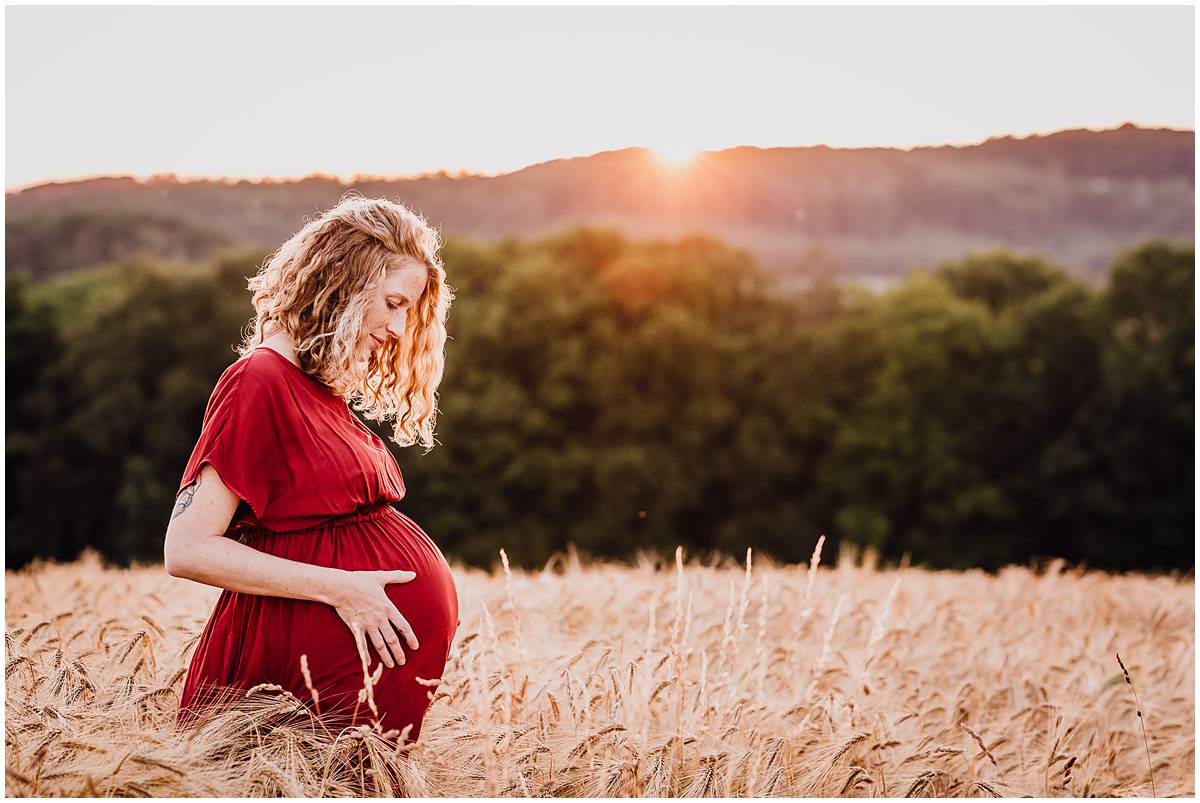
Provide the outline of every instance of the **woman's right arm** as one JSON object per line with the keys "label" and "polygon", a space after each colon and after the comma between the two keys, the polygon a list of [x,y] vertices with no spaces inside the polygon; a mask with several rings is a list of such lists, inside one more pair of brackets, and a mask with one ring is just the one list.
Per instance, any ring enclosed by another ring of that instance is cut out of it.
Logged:
{"label": "woman's right arm", "polygon": [[387,667],[405,660],[395,631],[402,633],[413,650],[419,646],[411,627],[387,597],[383,585],[394,582],[406,582],[416,577],[412,571],[348,571],[305,563],[268,554],[224,536],[240,499],[225,485],[210,464],[204,464],[195,481],[180,492],[165,534],[164,563],[168,574],[237,592],[315,601],[333,606],[351,630],[359,629],[372,640]]}

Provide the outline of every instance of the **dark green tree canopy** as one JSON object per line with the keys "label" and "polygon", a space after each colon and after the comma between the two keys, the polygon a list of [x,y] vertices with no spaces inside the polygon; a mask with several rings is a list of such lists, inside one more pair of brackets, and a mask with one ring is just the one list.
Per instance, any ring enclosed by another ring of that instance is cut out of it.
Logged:
{"label": "dark green tree canopy", "polygon": [[[1193,557],[1194,249],[1155,241],[1127,251],[1113,266],[1107,286],[1094,290],[1040,257],[993,251],[937,266],[878,296],[817,280],[805,294],[786,294],[743,252],[712,239],[632,240],[614,231],[578,228],[536,241],[481,242],[451,238],[443,255],[456,296],[439,405],[438,446],[431,452],[396,450],[410,493],[400,506],[451,555],[475,564],[492,564],[501,546],[515,562],[535,566],[571,543],[588,554],[629,558],[636,550],[761,551],[787,561],[806,560],[818,538],[873,546],[886,558],[943,567],[987,567],[1052,555],[1112,568],[1191,568]],[[143,256],[33,284],[17,273],[7,276],[7,565],[41,556],[68,559],[90,544],[115,561],[158,560],[175,490],[216,378],[229,362],[252,311],[245,285],[265,251],[222,251],[204,266],[171,265]]]}

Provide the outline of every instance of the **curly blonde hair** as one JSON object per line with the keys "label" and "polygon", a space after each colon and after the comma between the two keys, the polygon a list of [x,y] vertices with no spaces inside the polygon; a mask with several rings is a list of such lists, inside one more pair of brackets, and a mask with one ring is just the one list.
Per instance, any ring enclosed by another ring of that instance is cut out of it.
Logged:
{"label": "curly blonde hair", "polygon": [[[433,448],[438,388],[444,372],[445,321],[454,296],[437,252],[443,246],[439,235],[422,216],[402,204],[383,199],[367,198],[351,190],[334,207],[307,223],[266,260],[259,272],[248,281],[256,316],[238,351],[243,356],[264,342],[267,328],[285,331],[293,341],[302,368],[371,420],[396,419],[391,439],[404,448],[419,440],[427,451]],[[409,308],[403,337],[388,339],[363,361],[356,351],[373,291],[389,270],[405,267],[411,259],[426,267],[425,289]]]}

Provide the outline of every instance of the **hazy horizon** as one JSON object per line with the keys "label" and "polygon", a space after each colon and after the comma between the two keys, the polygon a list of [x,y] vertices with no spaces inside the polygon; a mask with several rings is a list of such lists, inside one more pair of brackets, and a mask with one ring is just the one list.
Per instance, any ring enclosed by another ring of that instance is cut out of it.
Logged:
{"label": "hazy horizon", "polygon": [[931,7],[721,6],[350,7],[18,6],[6,9],[6,190],[104,176],[287,180],[311,175],[408,177],[433,173],[499,175],[539,163],[643,146],[678,154],[741,147],[903,148],[975,144],[994,137],[1044,134],[1066,129],[1108,130],[1124,124],[1194,130],[1194,7],[950,6]]}
{"label": "hazy horizon", "polygon": [[[187,175],[172,171],[145,174],[112,172],[70,177],[58,177],[36,180],[20,186],[6,186],[6,192],[18,192],[38,186],[55,183],[66,183],[103,178],[132,178],[139,181],[147,181],[159,176],[172,175],[181,182],[202,181],[275,181],[280,182],[297,181],[314,176],[327,176],[347,181],[357,178],[381,178],[385,180],[402,180],[446,173],[453,177],[497,177],[549,162],[588,157],[602,153],[646,146],[632,145],[590,153],[555,156],[508,170],[489,172],[438,168],[410,174],[376,174],[365,172],[348,175],[341,175],[319,170],[301,174],[273,176],[201,175]],[[904,147],[886,145],[845,147],[823,143],[796,145],[739,145],[704,152],[716,152],[746,147],[766,149],[819,147],[825,146],[835,150],[852,150],[874,148],[901,150],[937,147],[964,147],[981,144],[989,140],[1007,137],[1022,139],[1038,136],[1046,136],[1063,131],[1085,129],[1095,131],[1113,130],[1131,122],[1140,127],[1195,132],[1192,128],[1145,125],[1132,121],[1124,122],[1105,127],[1076,126],[1048,131],[1038,131],[1019,134],[996,134],[973,142],[949,142],[927,143]]]}

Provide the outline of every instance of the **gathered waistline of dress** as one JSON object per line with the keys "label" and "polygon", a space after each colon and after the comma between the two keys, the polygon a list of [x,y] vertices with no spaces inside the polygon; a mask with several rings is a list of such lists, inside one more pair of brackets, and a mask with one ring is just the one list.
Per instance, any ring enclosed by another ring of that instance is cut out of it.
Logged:
{"label": "gathered waistline of dress", "polygon": [[310,527],[293,530],[287,532],[302,532],[326,528],[330,526],[339,526],[376,518],[388,514],[395,510],[387,501],[375,503],[345,514],[338,515]]}
{"label": "gathered waistline of dress", "polygon": [[245,528],[259,533],[283,535],[308,532],[325,529],[334,526],[341,526],[363,521],[375,519],[395,512],[395,508],[387,500],[359,508],[353,511],[331,517],[311,526],[302,528],[285,530],[273,530],[261,526]]}

